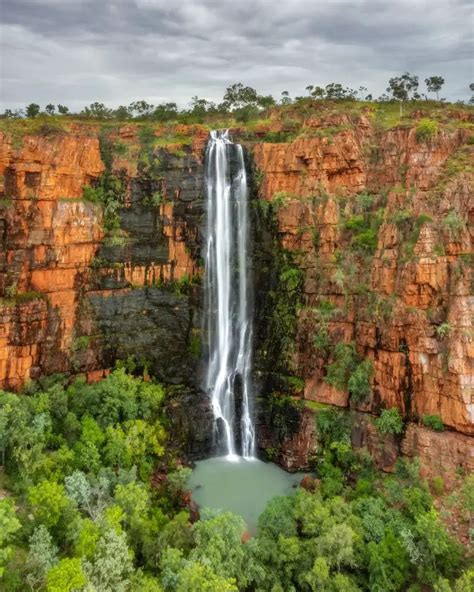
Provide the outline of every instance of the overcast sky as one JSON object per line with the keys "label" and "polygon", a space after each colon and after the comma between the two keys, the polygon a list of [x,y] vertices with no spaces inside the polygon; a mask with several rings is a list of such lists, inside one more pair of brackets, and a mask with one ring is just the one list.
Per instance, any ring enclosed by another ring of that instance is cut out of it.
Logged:
{"label": "overcast sky", "polygon": [[305,94],[307,84],[322,85],[335,81],[356,88],[363,84],[376,96],[384,92],[389,78],[406,70],[419,75],[421,81],[429,75],[441,75],[447,80],[442,95],[452,100],[470,97],[468,86],[473,80],[473,8],[470,0],[72,0],[1,0],[1,73],[2,79],[0,109],[24,107],[29,102],[64,104],[75,110],[96,100],[115,107],[142,98],[155,104],[172,100],[185,107],[193,95],[218,101],[229,84],[240,81],[256,88],[260,93],[278,96],[287,89],[292,96]]}

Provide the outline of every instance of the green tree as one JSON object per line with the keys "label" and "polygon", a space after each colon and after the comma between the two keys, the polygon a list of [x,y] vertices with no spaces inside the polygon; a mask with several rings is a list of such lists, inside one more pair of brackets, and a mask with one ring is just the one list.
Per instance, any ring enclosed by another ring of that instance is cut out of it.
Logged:
{"label": "green tree", "polygon": [[444,84],[445,82],[444,78],[440,76],[432,76],[430,77],[425,79],[425,83],[427,87],[428,92],[432,92],[436,93],[436,97],[438,101],[439,99],[439,92]]}
{"label": "green tree", "polygon": [[125,592],[129,586],[129,578],[133,570],[132,555],[127,545],[126,538],[126,534],[122,532],[118,532],[114,529],[110,527],[101,537],[97,543],[93,561],[84,561],[84,570],[93,587],[104,592]]}
{"label": "green tree", "polygon": [[66,495],[64,486],[52,481],[44,480],[36,485],[29,488],[27,494],[28,501],[31,507],[36,520],[47,527],[53,527],[57,525],[70,503]]}
{"label": "green tree", "polygon": [[243,83],[235,83],[226,89],[223,99],[223,104],[230,110],[243,108],[248,105],[258,105],[258,96],[257,91],[253,88],[248,86],[244,86]]}
{"label": "green tree", "polygon": [[144,100],[139,100],[131,103],[128,108],[129,112],[133,115],[140,117],[147,117],[151,115],[154,109],[154,105],[150,104]]}
{"label": "green tree", "polygon": [[92,118],[101,119],[105,119],[110,118],[113,113],[111,109],[106,107],[104,103],[95,102],[84,108],[81,112],[81,114]]}
{"label": "green tree", "polygon": [[39,525],[34,531],[29,540],[29,548],[25,567],[27,575],[26,578],[27,583],[34,589],[44,583],[47,573],[57,562],[57,548],[53,543],[52,538],[48,530],[44,525]]}
{"label": "green tree", "polygon": [[391,78],[389,81],[389,85],[386,90],[392,95],[394,99],[400,101],[400,115],[403,116],[403,103],[413,98],[418,98],[417,91],[419,83],[418,76],[412,75],[406,72],[400,76]]}
{"label": "green tree", "polygon": [[47,104],[45,108],[45,112],[49,115],[54,115],[55,111],[55,105],[53,104]]}
{"label": "green tree", "polygon": [[182,551],[169,547],[163,553],[161,560],[162,583],[165,591],[174,592],[239,592],[234,579],[230,577],[221,576],[213,572],[212,568],[206,562],[192,561],[184,558]]}
{"label": "green tree", "polygon": [[7,498],[0,500],[0,579],[2,577],[5,567],[13,552],[13,549],[11,545],[15,534],[21,527],[21,522],[17,519],[14,504],[11,499]]}
{"label": "green tree", "polygon": [[234,578],[241,588],[245,588],[249,582],[249,559],[244,545],[241,544],[241,538],[246,528],[245,523],[242,518],[229,512],[222,513],[208,510],[201,513],[201,520],[196,523],[193,529],[196,545],[189,555],[190,560],[209,566],[213,572],[222,578]]}
{"label": "green tree", "polygon": [[47,592],[75,592],[81,589],[86,583],[86,577],[81,566],[81,560],[77,558],[63,558],[58,564],[51,568],[47,574],[47,584],[46,588]]}
{"label": "green tree", "polygon": [[368,398],[372,391],[371,383],[371,379],[373,375],[373,363],[371,359],[366,359],[358,364],[348,381],[348,389],[351,396],[351,400],[355,402],[361,402]]}
{"label": "green tree", "polygon": [[40,112],[40,107],[39,105],[35,103],[30,103],[26,108],[26,116],[29,118],[35,118]]}
{"label": "green tree", "polygon": [[404,427],[403,420],[398,409],[399,408],[383,409],[380,416],[380,417],[375,420],[375,424],[380,433],[385,434],[395,434],[397,435],[403,433]]}
{"label": "green tree", "polygon": [[67,106],[60,104],[58,104],[57,107],[58,113],[62,115],[66,115],[69,113],[69,109]]}

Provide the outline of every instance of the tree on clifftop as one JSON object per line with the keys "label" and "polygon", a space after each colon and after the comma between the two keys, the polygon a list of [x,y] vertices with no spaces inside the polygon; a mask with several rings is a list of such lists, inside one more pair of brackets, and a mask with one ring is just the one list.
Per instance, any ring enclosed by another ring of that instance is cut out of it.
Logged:
{"label": "tree on clifftop", "polygon": [[35,103],[30,103],[26,108],[26,115],[28,118],[32,118],[36,117],[39,113],[40,111],[40,107],[39,105]]}
{"label": "tree on clifftop", "polygon": [[403,115],[403,102],[411,99],[412,98],[419,98],[417,91],[419,83],[418,76],[409,74],[407,71],[404,74],[398,77],[394,77],[389,80],[389,85],[386,90],[396,99],[400,101],[400,114]]}
{"label": "tree on clifftop", "polygon": [[425,78],[425,83],[429,92],[435,92],[436,94],[437,100],[439,100],[439,92],[444,84],[445,81],[443,77],[439,76],[432,76],[426,79]]}

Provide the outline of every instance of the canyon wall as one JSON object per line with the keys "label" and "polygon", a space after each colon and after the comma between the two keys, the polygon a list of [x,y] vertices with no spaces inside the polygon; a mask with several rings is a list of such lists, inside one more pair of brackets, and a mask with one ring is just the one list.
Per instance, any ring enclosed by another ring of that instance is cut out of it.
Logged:
{"label": "canyon wall", "polygon": [[[344,116],[307,120],[302,136],[289,143],[257,143],[254,147],[254,163],[260,172],[262,198],[274,203],[282,246],[294,254],[295,265],[303,271],[303,294],[298,307],[294,348],[289,353],[288,368],[303,379],[300,394],[306,401],[352,409],[355,418],[397,406],[409,426],[402,441],[393,443],[409,456],[420,456],[426,472],[437,473],[443,464],[449,479],[455,469],[474,470],[474,405],[473,262],[474,180],[472,135],[462,126],[441,130],[430,138],[421,139],[416,124],[386,131],[376,130],[367,116],[351,118]],[[329,365],[335,363],[334,346],[339,343],[353,344],[358,360],[372,361],[371,394],[363,400],[352,400],[348,388],[339,388],[325,381]],[[280,452],[280,461],[290,467],[307,463],[315,444],[314,421],[307,420],[307,409],[294,436],[287,438]],[[376,457],[380,448],[379,465],[391,471],[397,454],[390,454],[391,443],[380,438],[371,422],[354,420],[352,439],[355,446],[367,446]],[[440,418],[447,431],[435,432],[419,425],[428,415]]]}
{"label": "canyon wall", "polygon": [[[233,130],[247,147],[255,181],[255,204],[272,204],[271,221],[262,212],[254,217],[255,251],[263,260],[254,262],[258,305],[264,310],[267,291],[278,295],[280,277],[272,273],[275,244],[301,274],[301,285],[286,356],[287,372],[301,379],[293,395],[309,403],[295,434],[280,441],[280,461],[290,468],[306,467],[316,443],[312,405],[330,404],[353,410],[353,444],[370,448],[375,456],[381,445],[371,421],[384,408],[398,407],[408,426],[402,441],[382,444],[387,451],[378,464],[390,471],[399,448],[408,456],[420,456],[427,472],[439,472],[440,458],[447,471],[473,469],[474,395],[472,312],[472,235],[474,211],[471,131],[464,120],[443,127],[432,137],[421,139],[416,122],[383,131],[368,113],[356,117],[346,114],[306,118],[299,137],[265,142],[265,130]],[[200,299],[203,157],[208,130],[201,126],[176,126],[172,132],[133,125],[103,127],[76,123],[67,130],[42,129],[19,138],[7,133],[0,136],[0,174],[2,179],[0,213],[0,388],[19,389],[27,380],[55,372],[83,373],[92,381],[107,372],[118,359],[142,366],[167,383],[198,385],[200,345]],[[337,343],[353,344],[357,360],[372,360],[371,395],[355,402],[347,388],[336,388],[325,380]],[[266,315],[260,314],[257,358],[272,338],[277,345],[282,336],[265,334]],[[446,429],[438,433],[420,425],[425,415],[440,417]],[[268,129],[284,130],[284,124],[275,119]],[[275,443],[262,432],[262,449]]]}

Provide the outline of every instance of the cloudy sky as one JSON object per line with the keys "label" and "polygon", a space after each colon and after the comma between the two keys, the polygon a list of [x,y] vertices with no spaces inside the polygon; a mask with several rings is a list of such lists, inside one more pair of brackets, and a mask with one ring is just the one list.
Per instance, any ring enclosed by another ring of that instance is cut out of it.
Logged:
{"label": "cloudy sky", "polygon": [[238,80],[255,87],[261,93],[279,95],[283,89],[300,96],[308,84],[321,85],[336,81],[355,88],[364,85],[377,96],[384,91],[389,78],[406,70],[419,75],[421,80],[433,74],[445,76],[446,84],[442,95],[452,100],[471,96],[467,87],[473,80],[473,4],[469,0],[1,0],[1,70],[0,109],[22,107],[29,102],[66,104],[75,110],[97,100],[114,107],[142,98],[154,103],[175,101],[184,108],[193,95],[220,101],[225,87]]}

